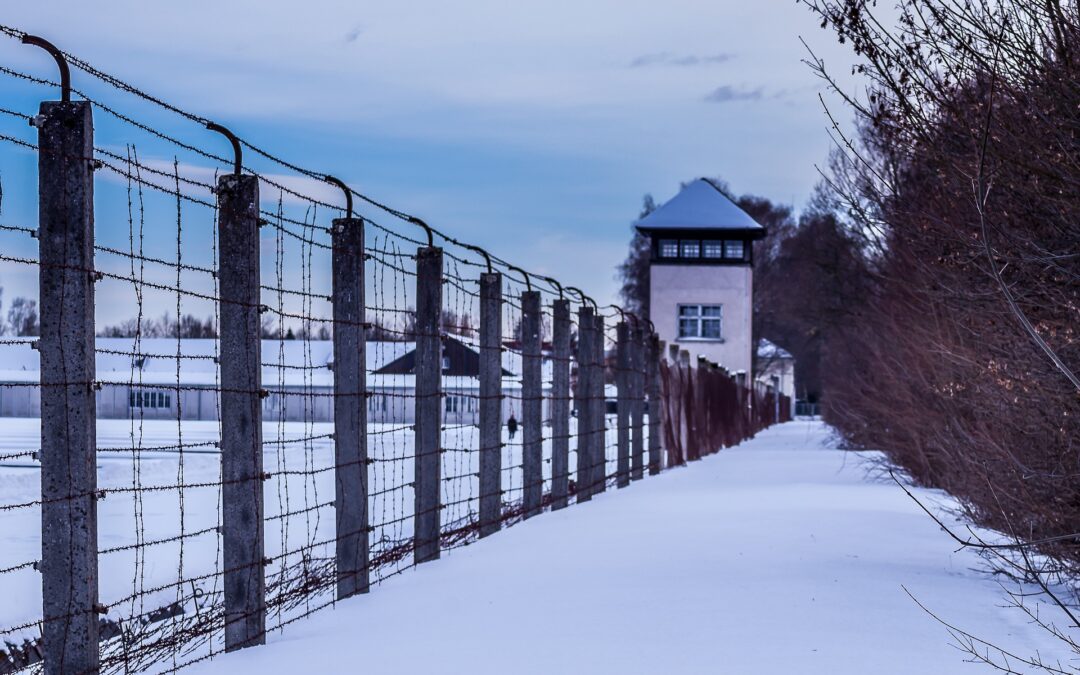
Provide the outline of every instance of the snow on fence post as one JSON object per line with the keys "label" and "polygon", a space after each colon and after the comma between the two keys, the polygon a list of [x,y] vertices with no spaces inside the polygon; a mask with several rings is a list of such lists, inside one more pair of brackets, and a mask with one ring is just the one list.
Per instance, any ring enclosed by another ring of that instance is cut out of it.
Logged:
{"label": "snow on fence post", "polygon": [[48,675],[98,671],[98,587],[94,302],[93,125],[91,104],[85,101],[45,101],[34,123],[38,127],[39,197],[39,247],[40,317],[41,475],[42,561],[44,672]]}
{"label": "snow on fence post", "polygon": [[592,383],[593,431],[592,437],[593,453],[593,477],[591,482],[593,493],[597,494],[606,490],[606,402],[605,369],[605,324],[603,314],[597,313],[594,318],[595,323],[592,364]]}
{"label": "snow on fence post", "polygon": [[418,248],[416,267],[415,431],[414,486],[415,507],[414,556],[416,564],[440,558],[441,490],[441,386],[442,342],[440,332],[440,318],[442,302],[443,249],[431,246]]}
{"label": "snow on fence post", "polygon": [[635,319],[630,332],[630,364],[628,375],[630,382],[629,387],[631,442],[631,480],[641,480],[644,475],[644,451],[645,445],[643,436],[644,428],[643,418],[644,410],[645,372],[643,329],[641,323]]}
{"label": "snow on fence post", "polygon": [[501,474],[502,444],[501,439],[502,417],[502,274],[495,272],[487,272],[480,275],[479,398],[479,506],[480,536],[485,537],[498,531],[501,526]]}
{"label": "snow on fence post", "polygon": [[629,327],[626,321],[620,321],[616,327],[616,371],[615,375],[617,392],[616,406],[617,416],[617,462],[616,481],[617,487],[622,488],[630,485],[630,401],[631,397],[630,386],[630,374],[631,364]]}
{"label": "snow on fence post", "polygon": [[367,421],[364,286],[364,220],[349,217],[334,220],[332,224],[332,269],[335,483],[337,597],[341,599],[369,591],[369,518],[367,505],[368,485]]}
{"label": "snow on fence post", "polygon": [[646,354],[645,386],[647,395],[649,473],[655,475],[660,473],[662,466],[662,448],[660,427],[661,401],[660,361],[664,346],[662,341],[654,334],[650,334],[647,339]]}
{"label": "snow on fence post", "polygon": [[552,355],[553,371],[551,405],[550,410],[552,433],[552,509],[557,510],[567,506],[569,464],[569,421],[570,331],[570,302],[565,299],[558,299],[553,302],[553,332]]}
{"label": "snow on fence post", "polygon": [[523,454],[524,517],[528,518],[540,514],[543,489],[543,456],[542,415],[543,403],[541,373],[542,330],[541,315],[541,297],[539,291],[526,291],[521,294],[522,312],[522,332],[523,386],[522,390]]}
{"label": "snow on fence post", "polygon": [[219,283],[221,411],[222,505],[225,623],[225,646],[229,651],[265,642],[265,565],[263,519],[262,389],[261,384],[259,219],[259,197],[258,180],[254,175],[221,175],[216,188],[219,217],[219,258],[217,262]]}
{"label": "snow on fence post", "polygon": [[594,328],[595,324],[593,310],[584,304],[578,310],[578,342],[576,358],[578,374],[575,395],[575,405],[577,412],[577,424],[576,501],[580,502],[591,500],[593,475],[592,464],[594,460],[592,439],[594,427],[593,420],[591,363],[593,359]]}

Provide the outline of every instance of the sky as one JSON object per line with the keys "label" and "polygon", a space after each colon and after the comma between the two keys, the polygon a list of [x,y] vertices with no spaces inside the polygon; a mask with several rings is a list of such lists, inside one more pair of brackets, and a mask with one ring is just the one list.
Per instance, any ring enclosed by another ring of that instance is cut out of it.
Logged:
{"label": "sky", "polygon": [[[242,137],[302,165],[338,176],[352,187],[421,217],[452,236],[481,244],[507,260],[581,288],[603,302],[617,299],[616,266],[625,256],[633,221],[647,192],[661,202],[673,196],[681,182],[700,176],[721,177],[738,193],[754,193],[801,208],[808,199],[832,144],[819,95],[825,89],[806,64],[807,44],[846,82],[853,56],[795,0],[672,0],[662,3],[633,0],[551,0],[541,3],[482,0],[389,2],[280,1],[178,2],[44,0],[33,3],[7,3],[3,23],[44,37],[95,66],[179,106],[225,124]],[[35,201],[23,199],[36,180],[32,163],[0,157],[0,176],[6,193],[0,220],[33,220]],[[55,67],[44,52],[0,38],[0,64],[54,79]],[[0,100],[31,111],[40,95],[0,77]],[[8,299],[24,286],[18,271],[0,270]],[[170,165],[173,158],[150,147],[142,158]],[[98,210],[106,214],[119,206],[101,201],[122,199],[99,191]],[[331,201],[337,193],[322,184],[310,188]],[[74,71],[73,86],[89,85],[87,75]],[[98,228],[120,227],[99,213]]]}

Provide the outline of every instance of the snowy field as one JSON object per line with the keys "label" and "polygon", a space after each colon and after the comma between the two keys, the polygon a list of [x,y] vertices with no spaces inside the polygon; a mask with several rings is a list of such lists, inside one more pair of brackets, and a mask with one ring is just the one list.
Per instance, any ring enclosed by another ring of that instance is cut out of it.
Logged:
{"label": "snowy field", "polygon": [[[765,431],[743,445],[560,512],[549,513],[387,581],[367,596],[354,598],[272,634],[268,645],[218,657],[188,672],[263,675],[267,673],[700,673],[943,674],[988,672],[985,666],[969,665],[944,629],[910,600],[903,587],[944,619],[1020,653],[1054,655],[1056,646],[1024,622],[1018,611],[1002,609],[1002,589],[980,570],[980,559],[967,552],[954,552],[952,543],[894,484],[870,478],[873,457],[838,451],[828,445],[829,432],[821,423],[798,421]],[[919,497],[943,502],[940,494],[919,490]]]}
{"label": "snowy field", "polygon": [[[98,420],[98,487],[108,492],[98,503],[101,602],[109,608],[107,617],[118,621],[152,612],[196,594],[203,598],[220,590],[221,552],[216,527],[220,520],[220,456],[216,446],[220,431],[217,422]],[[332,424],[278,423],[264,423],[264,470],[272,474],[265,484],[266,552],[274,561],[266,570],[270,581],[285,568],[294,571],[312,561],[332,559],[334,547],[334,488]],[[0,571],[0,633],[0,644],[36,638],[41,614],[40,575],[30,564],[40,558],[39,468],[35,459],[22,457],[0,462]],[[413,434],[409,427],[373,423],[369,428],[369,482],[372,556],[412,539]],[[443,432],[443,528],[467,522],[477,510],[478,478],[477,429],[469,425],[446,425]],[[39,448],[40,420],[0,418],[0,455],[12,455]],[[505,502],[522,498],[521,433],[512,441],[505,437],[503,482]],[[373,582],[412,565],[409,558],[372,571]],[[291,617],[288,612],[269,615],[268,625],[280,625]],[[544,461],[545,491],[550,489],[550,461]],[[544,460],[551,458],[550,441],[544,443]],[[609,428],[607,443],[614,446],[616,432]],[[614,470],[614,452],[609,448],[609,472]],[[577,465],[571,442],[570,466]],[[173,446],[185,445],[182,455]]]}

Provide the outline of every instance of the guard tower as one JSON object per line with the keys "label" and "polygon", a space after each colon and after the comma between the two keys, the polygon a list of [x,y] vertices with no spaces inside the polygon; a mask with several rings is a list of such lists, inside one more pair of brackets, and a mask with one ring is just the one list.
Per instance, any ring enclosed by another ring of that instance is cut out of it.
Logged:
{"label": "guard tower", "polygon": [[637,230],[651,238],[650,277],[650,316],[661,339],[689,351],[691,358],[702,356],[732,371],[750,373],[752,365],[752,241],[764,237],[766,230],[706,179],[697,179],[685,186],[677,195],[644,218],[635,223]]}

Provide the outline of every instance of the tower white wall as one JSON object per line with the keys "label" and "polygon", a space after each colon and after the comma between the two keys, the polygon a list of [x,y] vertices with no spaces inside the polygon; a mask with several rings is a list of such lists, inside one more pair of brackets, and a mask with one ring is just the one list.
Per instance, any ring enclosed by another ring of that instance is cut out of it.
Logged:
{"label": "tower white wall", "polygon": [[[650,316],[661,339],[668,344],[676,344],[689,352],[692,360],[701,355],[733,371],[751,372],[752,336],[751,332],[752,306],[752,268],[747,265],[699,265],[653,264],[650,269]],[[722,305],[721,340],[678,339],[678,308],[679,304]]]}

